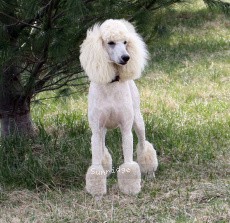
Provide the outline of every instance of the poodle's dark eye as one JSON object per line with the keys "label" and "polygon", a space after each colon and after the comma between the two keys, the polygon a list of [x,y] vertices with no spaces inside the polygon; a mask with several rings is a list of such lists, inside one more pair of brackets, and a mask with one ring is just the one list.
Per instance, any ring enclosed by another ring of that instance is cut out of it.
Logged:
{"label": "poodle's dark eye", "polygon": [[127,41],[124,41],[124,44],[127,44]]}
{"label": "poodle's dark eye", "polygon": [[107,43],[110,45],[115,45],[115,42],[111,41]]}

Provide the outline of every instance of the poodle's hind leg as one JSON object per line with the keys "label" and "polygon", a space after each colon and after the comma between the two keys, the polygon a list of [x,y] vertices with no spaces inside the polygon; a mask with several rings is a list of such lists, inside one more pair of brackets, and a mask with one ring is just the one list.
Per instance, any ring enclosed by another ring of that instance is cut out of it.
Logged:
{"label": "poodle's hind leg", "polygon": [[96,131],[92,131],[92,137],[91,141],[92,147],[92,164],[89,168],[86,175],[86,189],[88,193],[89,193],[97,199],[101,198],[103,194],[106,194],[106,177],[107,175],[102,165],[103,149],[103,130],[101,129]]}
{"label": "poodle's hind leg", "polygon": [[158,165],[158,161],[156,151],[153,146],[152,144],[147,141],[145,141],[144,147],[140,146],[142,145],[138,143],[137,146],[137,161],[140,167],[141,173],[147,177],[147,178],[151,178],[150,179],[155,177],[155,173],[157,169]]}
{"label": "poodle's hind leg", "polygon": [[108,177],[111,174],[112,170],[112,158],[108,150],[105,145],[105,141],[106,129],[104,129],[103,138],[103,155],[102,164],[103,168],[105,171]]}
{"label": "poodle's hind leg", "polygon": [[122,130],[122,143],[124,158],[124,162],[119,168],[118,173],[117,171],[118,183],[119,189],[125,194],[134,195],[139,193],[141,189],[141,174],[139,165],[135,162],[133,160],[133,136],[130,128],[128,131]]}
{"label": "poodle's hind leg", "polygon": [[140,167],[141,173],[145,175],[149,178],[151,178],[155,177],[155,172],[158,166],[157,154],[156,153],[155,149],[154,149],[152,144],[145,140],[145,127],[142,115],[141,115],[140,111],[137,111],[135,115],[134,124],[134,128],[136,133],[138,137],[137,152],[137,161]]}

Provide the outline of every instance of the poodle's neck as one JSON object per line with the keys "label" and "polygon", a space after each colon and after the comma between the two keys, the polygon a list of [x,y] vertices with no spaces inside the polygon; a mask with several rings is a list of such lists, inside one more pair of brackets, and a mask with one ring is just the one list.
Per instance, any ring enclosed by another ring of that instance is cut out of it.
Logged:
{"label": "poodle's neck", "polygon": [[116,74],[115,78],[109,83],[118,82],[119,82],[120,78],[119,74]]}
{"label": "poodle's neck", "polygon": [[119,65],[115,64],[113,65],[114,67],[114,79],[109,83],[118,82],[116,81],[121,81],[134,80],[136,75],[136,72],[133,70],[128,70],[126,66],[127,65]]}
{"label": "poodle's neck", "polygon": [[119,82],[120,78],[119,67],[117,64],[114,64],[115,72],[115,76],[114,79],[109,83]]}

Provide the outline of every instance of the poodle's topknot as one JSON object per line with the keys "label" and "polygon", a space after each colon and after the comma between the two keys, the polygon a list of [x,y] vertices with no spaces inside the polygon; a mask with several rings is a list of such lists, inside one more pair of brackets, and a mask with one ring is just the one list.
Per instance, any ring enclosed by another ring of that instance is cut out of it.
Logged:
{"label": "poodle's topknot", "polygon": [[125,39],[127,40],[129,36],[129,32],[127,28],[124,23],[120,20],[108,19],[110,20],[106,20],[100,27],[101,34],[103,41],[107,42],[112,41],[119,41]]}

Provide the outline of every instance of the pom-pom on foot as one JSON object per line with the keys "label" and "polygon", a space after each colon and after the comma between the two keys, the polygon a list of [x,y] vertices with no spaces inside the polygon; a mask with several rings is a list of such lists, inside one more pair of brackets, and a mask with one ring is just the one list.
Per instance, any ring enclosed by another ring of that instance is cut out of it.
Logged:
{"label": "pom-pom on foot", "polygon": [[104,170],[105,170],[107,177],[111,174],[112,170],[112,159],[110,153],[109,153],[107,148],[105,147],[104,151],[104,155],[102,161],[102,165]]}
{"label": "pom-pom on foot", "polygon": [[136,162],[133,162],[129,163],[125,163],[120,166],[117,174],[118,180],[118,186],[122,193],[130,195],[134,195],[139,193],[141,189],[141,174],[139,166]]}
{"label": "pom-pom on foot", "polygon": [[93,196],[98,200],[105,194],[106,194],[106,173],[103,168],[102,165],[91,165],[88,170],[86,176],[86,188],[87,192],[91,194]]}
{"label": "pom-pom on foot", "polygon": [[143,147],[142,149],[140,145],[138,142],[137,149],[137,161],[140,167],[141,173],[145,175],[149,178],[154,178],[155,176],[155,171],[157,170],[158,164],[157,156],[156,151],[153,147],[153,145],[147,141],[145,141],[144,149]]}

